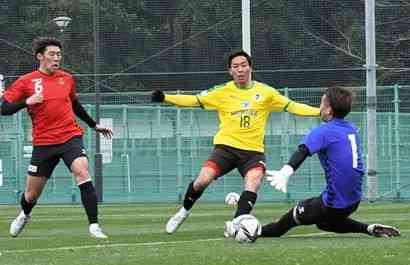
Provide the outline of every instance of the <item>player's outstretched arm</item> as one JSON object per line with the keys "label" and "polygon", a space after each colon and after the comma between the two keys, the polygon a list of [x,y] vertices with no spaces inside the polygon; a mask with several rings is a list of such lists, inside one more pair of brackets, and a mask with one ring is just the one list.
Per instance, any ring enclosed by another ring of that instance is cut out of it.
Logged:
{"label": "player's outstretched arm", "polygon": [[316,107],[314,107],[304,104],[291,101],[288,106],[287,108],[287,112],[297,115],[302,116],[319,116],[320,114],[320,109]]}
{"label": "player's outstretched arm", "polygon": [[165,93],[164,95],[163,91],[159,90],[156,90],[152,92],[151,97],[151,101],[154,102],[164,102],[165,97]]}
{"label": "player's outstretched arm", "polygon": [[177,106],[184,107],[197,107],[201,106],[196,96],[188,95],[171,95],[165,94],[160,90],[156,90],[152,92],[151,97],[151,101],[154,102],[164,102],[172,104]]}

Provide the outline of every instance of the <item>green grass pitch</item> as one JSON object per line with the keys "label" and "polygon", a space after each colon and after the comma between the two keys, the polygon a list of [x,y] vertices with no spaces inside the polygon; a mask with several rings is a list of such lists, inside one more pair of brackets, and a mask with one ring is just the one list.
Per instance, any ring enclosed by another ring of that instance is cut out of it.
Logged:
{"label": "green grass pitch", "polygon": [[[39,205],[34,209],[32,219],[20,236],[12,239],[8,233],[10,223],[20,209],[16,206],[0,206],[0,265],[88,265],[162,264],[195,265],[203,264],[212,265],[246,264],[315,265],[328,264],[337,265],[410,264],[410,206],[406,203],[363,203],[353,217],[368,223],[378,222],[396,226],[401,230],[402,236],[398,238],[385,239],[356,234],[340,234],[324,233],[312,226],[297,227],[284,237],[276,239],[260,239],[252,244],[241,244],[230,239],[223,238],[223,229],[224,221],[230,219],[234,210],[221,203],[203,203],[199,202],[193,210],[191,215],[174,235],[167,235],[164,231],[166,221],[179,207],[175,204],[105,204],[100,206],[100,223],[109,236],[108,240],[99,240],[88,237],[88,227],[82,207],[78,205]],[[253,213],[263,224],[280,217],[293,204],[275,203],[258,203]]]}

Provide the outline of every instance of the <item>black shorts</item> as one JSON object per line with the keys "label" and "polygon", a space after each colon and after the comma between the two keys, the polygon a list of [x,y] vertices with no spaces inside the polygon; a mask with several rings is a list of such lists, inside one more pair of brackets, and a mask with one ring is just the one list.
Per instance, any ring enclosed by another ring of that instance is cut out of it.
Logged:
{"label": "black shorts", "polygon": [[[255,151],[243,150],[224,145],[215,145],[214,149],[209,158],[205,163],[207,165],[213,167],[217,172],[216,178],[220,176],[224,175],[231,171],[232,169],[237,168],[240,174],[244,177],[249,170],[256,167],[260,167],[265,171],[265,161],[266,161],[264,153],[259,152]],[[212,166],[213,164],[217,167]]]}
{"label": "black shorts", "polygon": [[327,207],[323,202],[321,197],[314,197],[302,201],[298,203],[298,205],[293,208],[293,217],[297,224],[302,225],[307,225],[324,223],[332,223],[340,221],[345,219],[351,215],[358,207],[360,202],[355,204],[350,207],[341,209]]}
{"label": "black shorts", "polygon": [[74,160],[79,157],[86,156],[86,153],[84,148],[83,141],[81,136],[75,136],[66,142],[61,144],[54,145],[40,146],[34,146],[33,149],[32,156],[30,164],[28,168],[28,174],[32,176],[43,176],[49,178],[60,160],[61,157],[69,170],[70,170],[71,165]]}

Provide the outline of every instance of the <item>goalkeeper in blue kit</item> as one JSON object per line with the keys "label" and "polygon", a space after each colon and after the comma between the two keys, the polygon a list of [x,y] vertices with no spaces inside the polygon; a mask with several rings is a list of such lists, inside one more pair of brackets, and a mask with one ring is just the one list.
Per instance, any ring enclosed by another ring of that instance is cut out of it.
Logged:
{"label": "goalkeeper in blue kit", "polygon": [[303,162],[307,157],[317,153],[326,178],[326,187],[320,196],[303,200],[281,217],[279,221],[263,226],[260,237],[280,237],[292,228],[301,225],[310,225],[315,224],[320,230],[338,233],[362,233],[378,237],[392,237],[401,235],[396,227],[379,224],[367,224],[348,218],[352,213],[356,211],[360,203],[362,195],[362,179],[365,172],[361,155],[361,149],[357,127],[343,118],[351,111],[352,99],[352,94],[349,90],[338,87],[332,87],[327,89],[321,100],[320,109],[321,118],[325,123],[313,129],[302,141],[297,150],[291,157],[288,163],[283,166],[279,171],[266,171],[266,176],[271,185],[282,192],[287,192],[287,185],[289,178]]}

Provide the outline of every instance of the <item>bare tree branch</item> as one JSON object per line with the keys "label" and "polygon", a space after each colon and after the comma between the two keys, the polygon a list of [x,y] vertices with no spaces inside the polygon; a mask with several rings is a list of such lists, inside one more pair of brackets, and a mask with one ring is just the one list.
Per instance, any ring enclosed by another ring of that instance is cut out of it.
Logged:
{"label": "bare tree branch", "polygon": [[334,44],[315,34],[309,29],[304,25],[302,24],[304,31],[309,35],[315,39],[321,42],[330,47],[334,48],[334,49],[343,53],[353,58],[360,60],[361,62],[365,62],[366,60],[359,55],[354,54],[349,50],[347,50]]}

